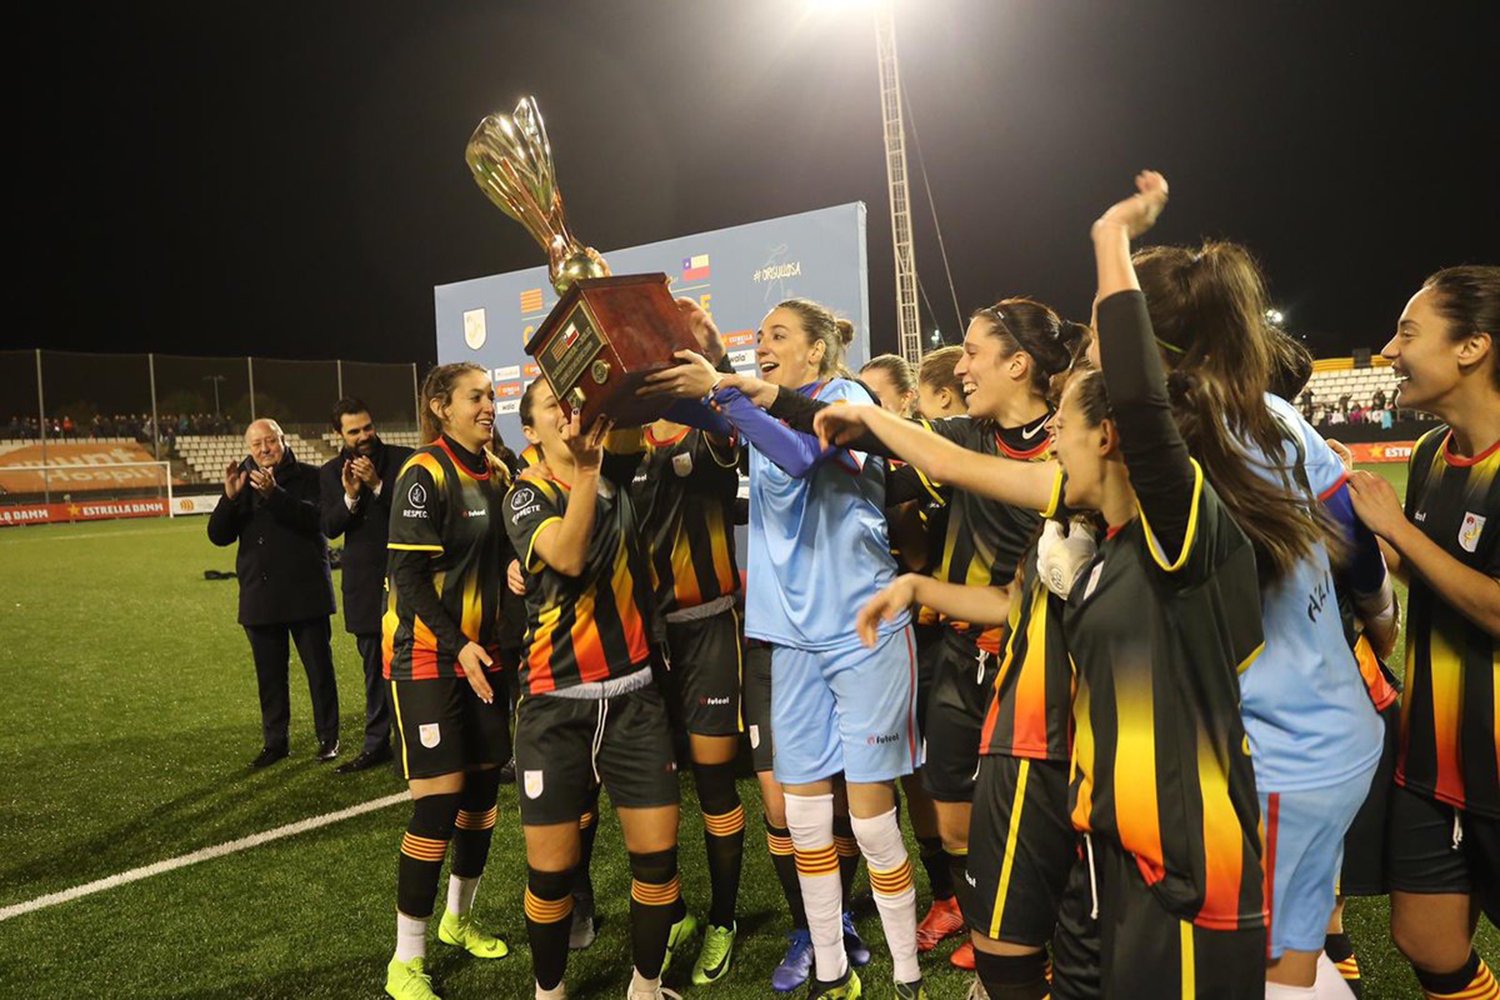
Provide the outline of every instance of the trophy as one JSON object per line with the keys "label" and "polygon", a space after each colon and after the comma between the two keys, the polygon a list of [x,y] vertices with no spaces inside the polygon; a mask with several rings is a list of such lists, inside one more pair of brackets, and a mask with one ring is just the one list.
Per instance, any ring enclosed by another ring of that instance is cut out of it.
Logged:
{"label": "trophy", "polygon": [[665,273],[615,276],[595,249],[582,245],[569,231],[556,181],[550,145],[534,98],[524,97],[511,115],[491,114],[481,122],[468,143],[465,158],[480,188],[497,207],[521,224],[548,253],[550,280],[561,298],[524,347],[552,386],[566,416],[580,410],[584,428],[603,412],[622,426],[636,426],[656,420],[672,402],[664,397],[642,399],[635,394],[646,375],[677,364],[673,351],[700,348],[687,322],[676,307]]}

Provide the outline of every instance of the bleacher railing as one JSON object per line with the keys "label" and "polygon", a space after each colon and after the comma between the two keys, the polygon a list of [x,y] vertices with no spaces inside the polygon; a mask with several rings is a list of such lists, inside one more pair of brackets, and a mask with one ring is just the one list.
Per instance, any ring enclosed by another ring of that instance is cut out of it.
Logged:
{"label": "bleacher railing", "polygon": [[[333,453],[324,443],[334,402],[345,396],[364,400],[383,435],[415,433],[418,422],[418,372],[415,364],[388,364],[346,360],[304,361],[244,357],[199,357],[158,354],[100,354],[36,349],[0,351],[0,468],[32,465],[28,476],[0,476],[0,504],[60,502],[62,493],[76,494],[94,478],[78,480],[76,466],[138,462],[168,462],[171,484],[181,493],[218,486],[224,465],[206,468],[200,459],[209,449],[194,449],[191,459],[178,442],[199,438],[239,448],[247,424],[268,416],[304,443],[298,457],[313,463]],[[112,483],[98,495],[120,490],[124,484],[97,477],[98,483]]]}

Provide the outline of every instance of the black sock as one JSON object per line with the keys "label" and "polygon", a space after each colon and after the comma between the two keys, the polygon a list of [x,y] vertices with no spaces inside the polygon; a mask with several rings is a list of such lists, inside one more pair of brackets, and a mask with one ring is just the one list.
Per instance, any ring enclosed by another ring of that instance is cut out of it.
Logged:
{"label": "black sock", "polygon": [[781,885],[795,929],[807,930],[807,921],[789,828],[773,826],[768,818],[764,820],[768,849],[778,880]]}
{"label": "black sock", "polygon": [[1031,954],[1004,956],[987,953],[975,948],[976,972],[991,1000],[1041,1000],[1048,996],[1050,987],[1046,977],[1047,967],[1046,952],[1040,950]]}
{"label": "black sock", "polygon": [[921,860],[927,874],[934,902],[952,898],[954,894],[953,883],[948,857],[943,848],[941,838],[937,836],[930,837],[917,837]]}
{"label": "black sock", "polygon": [[677,866],[676,847],[663,851],[641,854],[630,852],[629,857],[632,876],[630,912],[632,959],[636,971],[645,979],[657,979],[660,975],[670,929],[677,919],[675,915],[681,905]]}
{"label": "black sock", "polygon": [[576,881],[573,891],[574,897],[593,897],[593,888],[591,880],[591,860],[599,823],[598,806],[599,789],[595,787],[590,803],[586,810],[580,817],[580,851],[579,862],[576,869]]}
{"label": "black sock", "polygon": [[412,815],[401,843],[398,866],[398,908],[401,913],[417,919],[431,918],[443,860],[453,833],[455,818],[459,809],[460,795],[456,793],[423,796],[414,800]]}
{"label": "black sock", "polygon": [[966,877],[967,855],[966,850],[964,854],[944,853],[947,860],[952,889],[961,912],[966,915],[973,910],[969,884]]}
{"label": "black sock", "polygon": [[1467,995],[1473,989],[1476,996],[1484,996],[1476,989],[1488,982],[1493,985],[1492,975],[1473,949],[1463,966],[1451,972],[1439,974],[1429,973],[1413,965],[1413,969],[1420,984],[1427,994],[1441,996],[1453,994]]}
{"label": "black sock", "polygon": [[490,768],[466,774],[464,789],[460,796],[460,807],[456,816],[451,873],[460,878],[476,878],[483,874],[489,851],[497,814],[496,803],[500,777],[498,768]]}
{"label": "black sock", "polygon": [[861,857],[861,852],[853,832],[849,815],[836,815],[833,820],[834,845],[838,854],[842,888],[842,908],[846,913],[850,908],[850,902]]}
{"label": "black sock", "polygon": [[566,968],[573,902],[572,889],[576,873],[571,869],[559,872],[544,872],[528,867],[528,882],[523,901],[528,940],[532,952],[535,981],[542,989],[554,989],[562,981]]}
{"label": "black sock", "polygon": [[1340,932],[1325,935],[1325,952],[1333,963],[1356,998],[1362,997],[1362,981],[1357,958],[1347,933]]}
{"label": "black sock", "polygon": [[737,896],[741,875],[744,844],[745,816],[735,782],[735,765],[731,763],[707,765],[694,763],[693,769],[705,827],[705,846],[712,893],[709,920],[715,926],[726,928],[734,926]]}

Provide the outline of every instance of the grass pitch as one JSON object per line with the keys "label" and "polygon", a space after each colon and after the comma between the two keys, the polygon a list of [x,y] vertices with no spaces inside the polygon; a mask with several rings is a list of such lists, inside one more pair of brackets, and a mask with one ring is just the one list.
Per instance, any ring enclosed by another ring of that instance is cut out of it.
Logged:
{"label": "grass pitch", "polygon": [[[7,779],[0,803],[0,909],[403,790],[386,768],[344,777],[310,759],[315,746],[301,669],[293,666],[293,757],[259,773],[245,767],[260,744],[255,680],[245,636],[235,623],[236,583],[204,581],[203,569],[232,569],[234,551],[209,545],[203,518],[10,528],[0,532],[0,764]],[[378,998],[392,945],[396,850],[408,813],[398,805],[0,921],[0,981],[7,995],[112,998]],[[477,914],[509,938],[512,956],[484,963],[430,941],[430,968],[449,997],[527,998],[532,992],[520,905],[525,866],[513,787],[507,787]],[[756,785],[747,779],[740,788],[749,816],[736,968],[725,982],[700,990],[685,983],[696,941],[667,980],[686,995],[738,1000],[771,996],[767,976],[781,956],[787,921],[759,828]],[[606,808],[593,867],[602,922],[597,944],[569,960],[571,997],[619,997],[628,979],[628,873],[617,824]],[[1365,972],[1366,998],[1419,996],[1414,978],[1388,942],[1385,900],[1355,900],[1345,917]],[[363,706],[359,659],[336,618],[335,643],[346,758],[358,748]],[[700,915],[708,896],[699,817],[690,780],[685,780],[681,838],[684,894]],[[865,905],[859,926],[877,956],[863,977],[870,997],[887,996],[890,971],[873,908]],[[952,939],[923,961],[933,999],[964,996],[968,979],[947,965]],[[1495,963],[1500,936],[1486,923],[1478,947]],[[1402,466],[1376,467],[1403,487]],[[919,875],[919,905],[926,906],[925,880]]]}

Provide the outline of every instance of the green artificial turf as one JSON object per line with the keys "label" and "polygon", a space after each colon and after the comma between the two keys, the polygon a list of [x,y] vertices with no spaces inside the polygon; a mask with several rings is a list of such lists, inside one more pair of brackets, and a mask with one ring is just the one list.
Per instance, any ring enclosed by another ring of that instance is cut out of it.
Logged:
{"label": "green artificial turf", "polygon": [[[203,518],[0,529],[0,774],[0,908],[400,791],[403,785],[386,768],[345,777],[316,762],[305,683],[293,659],[293,757],[260,773],[246,767],[260,745],[255,679],[246,638],[235,622],[236,583],[204,581],[203,569],[233,569],[233,551],[209,545]],[[393,941],[396,852],[408,811],[398,804],[298,835],[144,879],[0,922],[0,982],[9,996],[256,998],[378,998]],[[510,958],[483,963],[432,941],[430,967],[447,997],[528,998],[531,992],[520,900],[526,872],[513,788],[506,788],[477,914],[511,940]],[[739,787],[749,816],[736,969],[718,986],[696,989],[686,982],[696,941],[667,980],[686,995],[736,1000],[771,996],[768,975],[782,955],[787,919],[760,831],[757,786],[747,779]],[[568,981],[573,998],[621,997],[628,979],[628,872],[617,823],[606,807],[593,869],[603,924],[595,946],[571,958]],[[1365,997],[1415,997],[1416,981],[1389,943],[1382,900],[1352,900],[1346,919],[1365,971]],[[701,915],[708,898],[700,821],[690,781],[685,779],[681,839],[684,895]],[[358,748],[363,708],[359,659],[336,617],[335,644],[347,756]],[[861,875],[859,926],[877,956],[864,976],[868,997],[890,996],[879,925]],[[932,999],[965,996],[968,978],[947,966],[952,940],[923,960]],[[1500,956],[1500,934],[1483,924],[1480,952]],[[1401,465],[1379,470],[1404,486]],[[926,906],[925,878],[918,876],[920,904]]]}

